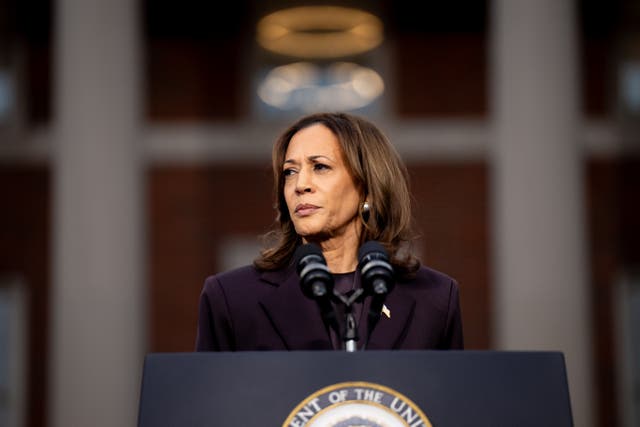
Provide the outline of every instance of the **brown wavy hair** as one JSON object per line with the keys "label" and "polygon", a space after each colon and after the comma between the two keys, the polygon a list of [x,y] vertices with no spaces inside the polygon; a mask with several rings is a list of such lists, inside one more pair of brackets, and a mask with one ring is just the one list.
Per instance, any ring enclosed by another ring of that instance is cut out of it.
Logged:
{"label": "brown wavy hair", "polygon": [[366,199],[370,206],[369,214],[360,213],[364,225],[360,240],[360,245],[369,240],[375,240],[381,243],[389,253],[391,262],[399,276],[410,276],[419,268],[419,262],[408,250],[409,243],[414,237],[411,230],[412,220],[410,195],[408,185],[408,172],[399,155],[383,133],[374,125],[363,118],[343,113],[319,113],[303,117],[285,131],[275,142],[272,154],[275,202],[274,207],[277,213],[276,220],[272,230],[263,236],[267,246],[254,262],[255,267],[261,270],[276,270],[288,266],[297,247],[302,243],[302,239],[296,232],[288,210],[284,195],[284,179],[282,167],[289,142],[298,131],[316,124],[321,124],[330,129],[337,138],[342,149],[345,163],[361,195],[360,206]]}

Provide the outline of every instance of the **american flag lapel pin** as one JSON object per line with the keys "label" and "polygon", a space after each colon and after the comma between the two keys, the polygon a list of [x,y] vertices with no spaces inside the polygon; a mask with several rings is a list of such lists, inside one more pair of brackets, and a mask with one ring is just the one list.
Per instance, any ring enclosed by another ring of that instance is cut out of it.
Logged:
{"label": "american flag lapel pin", "polygon": [[388,307],[384,304],[383,304],[381,312],[385,315],[388,317],[386,318],[391,318],[391,313]]}

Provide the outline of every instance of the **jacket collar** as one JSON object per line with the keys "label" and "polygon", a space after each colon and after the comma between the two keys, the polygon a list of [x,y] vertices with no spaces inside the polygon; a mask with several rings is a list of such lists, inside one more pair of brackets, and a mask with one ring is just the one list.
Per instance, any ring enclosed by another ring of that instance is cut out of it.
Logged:
{"label": "jacket collar", "polygon": [[299,285],[299,280],[294,267],[292,266],[282,270],[263,272],[261,276],[262,280],[276,287],[276,290],[260,300],[260,304],[270,319],[276,331],[284,342],[287,350],[307,350],[332,349],[329,334],[322,320],[318,306],[314,301],[304,296]]}

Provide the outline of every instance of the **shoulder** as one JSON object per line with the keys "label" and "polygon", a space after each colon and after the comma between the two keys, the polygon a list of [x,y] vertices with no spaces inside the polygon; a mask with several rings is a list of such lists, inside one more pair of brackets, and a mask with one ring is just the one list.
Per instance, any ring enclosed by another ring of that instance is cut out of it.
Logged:
{"label": "shoulder", "polygon": [[459,290],[457,281],[450,276],[442,272],[422,265],[413,278],[401,281],[398,281],[396,289],[402,293],[413,298],[419,306],[417,311],[423,313],[440,313],[445,318],[451,313],[458,312],[459,298]]}
{"label": "shoulder", "polygon": [[245,286],[260,282],[261,273],[252,265],[248,265],[219,273],[209,276],[205,279],[204,288],[204,293],[223,292],[226,290],[232,289],[241,285]]}
{"label": "shoulder", "polygon": [[421,266],[412,278],[397,281],[397,289],[406,294],[411,295],[419,301],[429,301],[434,304],[443,308],[447,307],[450,300],[458,298],[458,285],[455,279],[444,273],[429,267]]}
{"label": "shoulder", "polygon": [[209,295],[222,293],[228,296],[245,296],[252,293],[257,294],[261,292],[265,292],[274,285],[277,285],[287,277],[288,270],[265,271],[259,270],[253,265],[244,266],[212,275],[206,278],[203,291]]}
{"label": "shoulder", "polygon": [[205,284],[210,283],[229,283],[239,281],[253,280],[258,280],[260,276],[260,272],[252,265],[247,265],[241,267],[219,273],[210,276],[205,280]]}
{"label": "shoulder", "polygon": [[453,287],[457,288],[457,282],[450,276],[444,273],[429,267],[422,265],[417,271],[413,277],[399,280],[399,283],[423,287],[440,287],[444,286],[449,287],[453,286]]}

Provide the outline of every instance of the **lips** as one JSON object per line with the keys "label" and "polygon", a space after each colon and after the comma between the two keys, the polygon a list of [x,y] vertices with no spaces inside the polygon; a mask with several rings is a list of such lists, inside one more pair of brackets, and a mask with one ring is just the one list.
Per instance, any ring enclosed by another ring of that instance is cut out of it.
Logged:
{"label": "lips", "polygon": [[294,213],[299,216],[305,216],[313,214],[315,211],[319,209],[319,207],[315,205],[309,204],[297,204],[295,208]]}

